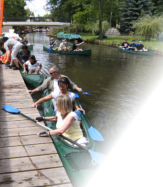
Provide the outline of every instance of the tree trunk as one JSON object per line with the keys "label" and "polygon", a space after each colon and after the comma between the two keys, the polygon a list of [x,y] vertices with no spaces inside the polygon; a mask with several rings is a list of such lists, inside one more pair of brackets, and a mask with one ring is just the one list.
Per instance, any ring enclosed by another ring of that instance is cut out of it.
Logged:
{"label": "tree trunk", "polygon": [[99,19],[99,39],[102,39],[103,37],[102,28],[102,24],[101,17],[102,11],[101,0],[99,0],[99,16],[100,14]]}

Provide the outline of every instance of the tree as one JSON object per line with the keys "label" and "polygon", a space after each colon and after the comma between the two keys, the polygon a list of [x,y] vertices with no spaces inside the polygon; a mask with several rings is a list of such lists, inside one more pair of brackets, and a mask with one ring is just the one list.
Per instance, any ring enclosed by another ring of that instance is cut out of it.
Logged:
{"label": "tree", "polygon": [[145,40],[150,41],[151,38],[158,37],[158,35],[162,33],[163,27],[163,17],[159,16],[161,17],[146,15],[143,16],[138,19],[138,20],[133,23],[133,27],[135,31],[135,35],[137,35],[145,37]]}
{"label": "tree", "polygon": [[26,3],[24,0],[4,0],[4,18],[10,17],[11,18],[19,17],[20,18],[25,17],[27,16],[27,12],[24,7],[25,7]]}
{"label": "tree", "polygon": [[122,30],[127,33],[133,29],[132,24],[132,22],[138,19],[141,15],[142,14],[147,14],[152,15],[153,6],[153,2],[152,4],[151,0],[126,0],[124,7],[121,8],[122,13],[121,26],[121,30]]}
{"label": "tree", "polygon": [[154,9],[153,13],[157,15],[158,15],[158,16],[163,14],[163,8],[162,10],[163,5],[163,1],[161,0],[152,0],[152,1],[154,4]]}
{"label": "tree", "polygon": [[[86,26],[86,30],[92,31],[93,34],[99,34],[99,22],[97,19],[96,23],[93,23]],[[109,23],[107,22],[109,21],[103,21],[102,24],[102,33],[105,33],[110,27]]]}

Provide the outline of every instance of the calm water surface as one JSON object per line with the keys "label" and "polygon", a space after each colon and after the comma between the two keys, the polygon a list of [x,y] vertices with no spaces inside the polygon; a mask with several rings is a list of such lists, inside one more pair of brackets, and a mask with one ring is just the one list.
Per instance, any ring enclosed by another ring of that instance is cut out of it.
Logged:
{"label": "calm water surface", "polygon": [[34,50],[31,52],[40,60],[43,65],[43,69],[42,71],[45,76],[49,76],[48,69],[53,65],[59,66],[60,73],[66,75],[85,91],[95,95],[96,97],[80,94],[79,92],[81,104],[86,111],[86,113],[92,125],[93,125],[99,130],[105,138],[108,149],[113,145],[125,128],[129,125],[131,120],[134,118],[148,98],[161,78],[162,78],[163,60],[161,56],[156,56],[152,57],[150,56],[132,55],[118,52],[116,48],[105,46],[89,44],[83,44],[82,49],[92,49],[92,56],[90,57],[52,54],[43,51],[43,45],[47,45],[49,42],[49,37],[42,33],[37,33],[25,35],[30,43],[34,43]]}

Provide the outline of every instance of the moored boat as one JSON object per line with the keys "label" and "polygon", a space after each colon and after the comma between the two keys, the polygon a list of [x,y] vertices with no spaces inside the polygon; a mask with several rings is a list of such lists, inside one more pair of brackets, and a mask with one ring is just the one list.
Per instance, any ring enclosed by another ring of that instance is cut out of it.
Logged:
{"label": "moored boat", "polygon": [[79,40],[83,40],[82,39],[81,35],[77,34],[69,34],[62,32],[58,33],[57,33],[56,37],[59,39],[63,39],[72,40],[77,40],[75,39]]}
{"label": "moored boat", "polygon": [[33,50],[33,44],[29,45],[28,44],[28,49],[31,50]]}
{"label": "moored boat", "polygon": [[23,73],[23,67],[20,71],[23,78],[25,82],[31,86],[31,87],[35,88],[39,86],[43,83],[44,79],[44,76],[39,74],[33,74]]}
{"label": "moored boat", "polygon": [[[68,143],[62,138],[56,135],[51,136],[51,137],[59,155],[65,169],[70,179],[73,186],[76,187],[81,187],[86,186],[87,183],[95,173],[99,166],[97,163],[92,160],[92,158],[89,153],[85,150],[76,146],[72,145]],[[82,127],[84,136],[87,137],[87,138],[89,142],[86,148],[97,152],[99,151],[100,143],[91,139],[88,130],[90,126],[90,125],[87,118],[84,113],[83,115],[82,113]],[[51,100],[43,103],[43,110],[44,116],[53,116],[54,113]],[[45,122],[45,123],[49,128],[56,129],[56,125],[54,122],[46,121]],[[48,95],[49,93],[48,92],[44,95]],[[77,100],[75,101],[79,104]]]}
{"label": "moored boat", "polygon": [[92,54],[91,50],[76,51],[71,51],[73,50],[69,51],[60,51],[56,49],[56,50],[51,49],[50,51],[49,48],[50,47],[44,46],[43,45],[43,50],[46,51],[53,53],[63,54],[70,55],[78,55],[87,56],[91,56],[91,52]]}
{"label": "moored boat", "polygon": [[142,55],[146,55],[153,56],[154,54],[154,50],[142,51],[136,51],[128,50],[124,49],[119,46],[118,45],[118,49],[117,47],[118,51],[119,51],[132,54]]}

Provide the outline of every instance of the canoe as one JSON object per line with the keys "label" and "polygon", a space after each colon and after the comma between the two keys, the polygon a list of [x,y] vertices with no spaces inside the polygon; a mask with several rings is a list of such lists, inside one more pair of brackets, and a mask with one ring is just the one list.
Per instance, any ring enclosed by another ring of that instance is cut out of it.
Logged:
{"label": "canoe", "polygon": [[117,50],[118,48],[118,52],[119,51],[132,54],[142,55],[146,55],[153,56],[154,54],[154,50],[142,51],[137,51],[127,50],[123,49],[118,46]]}
{"label": "canoe", "polygon": [[44,80],[44,76],[39,74],[37,75],[38,74],[33,74],[23,73],[23,67],[20,71],[23,78],[25,82],[25,83],[29,84],[32,88],[35,88],[41,85],[42,84]]}
{"label": "canoe", "polygon": [[82,39],[81,35],[77,34],[69,34],[62,32],[58,33],[57,33],[56,37],[59,39],[61,39],[74,40],[78,39],[82,40]]}
{"label": "canoe", "polygon": [[92,54],[91,50],[77,51],[63,51],[53,50],[53,48],[50,52],[49,49],[49,47],[45,46],[43,46],[43,50],[46,51],[53,53],[63,54],[70,55],[78,55],[87,56],[91,56],[91,52]]}
{"label": "canoe", "polygon": [[[92,159],[88,152],[83,149],[76,146],[71,145],[65,141],[65,140],[60,137],[56,135],[52,135],[54,136],[51,136],[53,142],[62,162],[65,169],[69,177],[71,182],[74,187],[81,187],[86,186],[87,183],[95,173],[99,166],[98,164],[92,162]],[[83,115],[82,113],[82,126],[85,137],[89,140],[89,144],[85,147],[92,150],[93,151],[99,152],[99,148],[101,144],[100,142],[93,141],[90,137],[88,131],[90,125],[87,118],[84,113]],[[53,116],[54,113],[51,100],[50,101],[44,102],[43,105],[43,112],[44,116]],[[56,125],[55,122],[45,121],[45,123],[49,128],[56,129]],[[49,94],[47,91],[44,95],[46,95],[45,96]],[[78,99],[77,102],[79,104]]]}
{"label": "canoe", "polygon": [[33,45],[29,45],[28,48],[29,50],[33,50]]}

